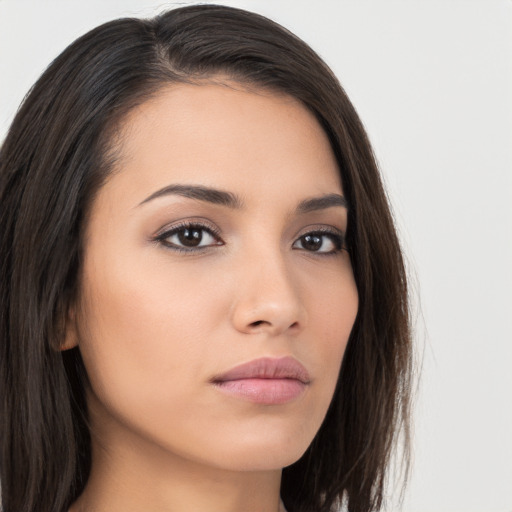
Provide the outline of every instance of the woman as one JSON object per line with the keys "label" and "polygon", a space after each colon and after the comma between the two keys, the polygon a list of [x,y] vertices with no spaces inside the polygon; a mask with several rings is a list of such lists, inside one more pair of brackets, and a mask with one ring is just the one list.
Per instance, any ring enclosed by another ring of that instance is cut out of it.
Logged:
{"label": "woman", "polygon": [[411,350],[405,272],[390,212],[367,137],[351,104],[330,70],[307,45],[278,25],[258,15],[227,7],[205,5],[178,8],[150,20],[120,19],[101,26],[78,39],[56,59],[32,89],[18,113],[0,152],[2,378],[1,476],[3,512],[165,511],[331,511],[342,505],[351,511],[381,510],[390,458],[400,431],[404,434],[407,455]]}

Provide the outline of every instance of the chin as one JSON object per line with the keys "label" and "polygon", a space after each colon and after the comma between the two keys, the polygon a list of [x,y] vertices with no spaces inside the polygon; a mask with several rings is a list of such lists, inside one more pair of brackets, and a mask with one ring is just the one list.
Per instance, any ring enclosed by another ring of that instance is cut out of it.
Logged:
{"label": "chin", "polygon": [[279,440],[276,435],[271,438],[260,436],[259,439],[252,441],[248,439],[244,439],[237,443],[231,442],[229,447],[227,447],[218,454],[217,465],[226,469],[234,471],[266,471],[279,470],[294,463],[301,458],[311,443],[312,439],[303,440],[298,437],[284,436]]}

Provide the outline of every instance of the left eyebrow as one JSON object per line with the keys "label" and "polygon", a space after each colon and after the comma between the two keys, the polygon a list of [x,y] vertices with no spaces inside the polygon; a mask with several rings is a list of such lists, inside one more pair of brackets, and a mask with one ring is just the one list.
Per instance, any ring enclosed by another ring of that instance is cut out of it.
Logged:
{"label": "left eyebrow", "polygon": [[140,206],[150,201],[163,196],[176,195],[202,201],[220,205],[235,209],[241,209],[243,206],[243,201],[233,193],[209,187],[197,185],[192,185],[172,184],[153,193],[139,204]]}
{"label": "left eyebrow", "polygon": [[342,207],[348,210],[349,207],[347,199],[343,195],[333,193],[312,198],[306,199],[300,202],[296,209],[296,214],[303,214],[311,212],[325,209],[333,207]]}

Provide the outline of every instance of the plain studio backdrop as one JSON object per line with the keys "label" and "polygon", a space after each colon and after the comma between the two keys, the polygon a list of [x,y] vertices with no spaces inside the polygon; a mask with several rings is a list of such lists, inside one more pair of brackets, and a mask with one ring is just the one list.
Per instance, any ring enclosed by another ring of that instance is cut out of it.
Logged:
{"label": "plain studio backdrop", "polygon": [[[400,0],[242,0],[219,2],[262,13],[286,26],[313,46],[335,71],[367,128],[389,190],[414,283],[415,332],[422,371],[416,402],[413,473],[403,509],[408,512],[512,512],[512,41],[512,1],[508,0]],[[150,16],[164,9],[195,2],[163,2],[147,0],[0,0],[0,138],[1,142],[20,102],[46,66],[75,38],[104,21],[123,16]]]}

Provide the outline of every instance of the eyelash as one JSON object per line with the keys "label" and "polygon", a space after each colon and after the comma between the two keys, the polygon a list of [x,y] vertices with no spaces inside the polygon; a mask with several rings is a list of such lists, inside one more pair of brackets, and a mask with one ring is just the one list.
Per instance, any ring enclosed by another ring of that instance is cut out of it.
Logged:
{"label": "eyelash", "polygon": [[[216,246],[225,245],[221,239],[219,230],[209,225],[197,222],[183,222],[157,235],[153,239],[154,242],[161,244],[174,251],[184,253],[195,253],[209,249]],[[293,246],[300,240],[307,236],[329,237],[335,247],[334,250],[324,252],[314,251],[309,251],[303,248],[299,249],[320,256],[332,256],[338,254],[343,250],[346,250],[344,233],[334,228],[321,227],[307,232],[303,234],[295,240]],[[169,238],[185,230],[205,232],[221,243],[195,247],[188,247],[181,246],[168,242]]]}

